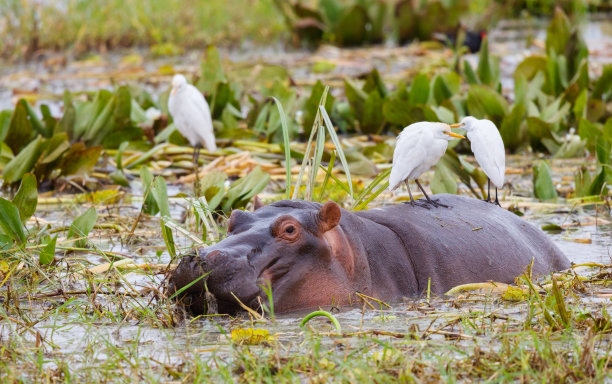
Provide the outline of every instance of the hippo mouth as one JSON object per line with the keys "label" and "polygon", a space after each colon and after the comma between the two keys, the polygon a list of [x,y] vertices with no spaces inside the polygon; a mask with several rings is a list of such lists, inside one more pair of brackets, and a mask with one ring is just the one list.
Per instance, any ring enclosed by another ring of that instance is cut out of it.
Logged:
{"label": "hippo mouth", "polygon": [[[226,294],[217,296],[213,294],[210,294],[215,298],[217,307],[217,312],[221,314],[225,314],[234,315],[239,312],[245,310],[230,292],[229,298]],[[240,297],[236,295],[240,302],[250,308],[257,310],[259,309],[261,300],[262,292],[259,291],[247,297]]]}

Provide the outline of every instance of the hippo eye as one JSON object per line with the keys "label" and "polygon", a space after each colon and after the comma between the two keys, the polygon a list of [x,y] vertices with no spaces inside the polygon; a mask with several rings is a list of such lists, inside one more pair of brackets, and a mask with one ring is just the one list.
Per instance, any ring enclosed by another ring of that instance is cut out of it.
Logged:
{"label": "hippo eye", "polygon": [[297,240],[300,236],[299,225],[293,217],[287,216],[281,216],[275,223],[272,228],[272,234],[285,240],[289,241],[293,241]]}

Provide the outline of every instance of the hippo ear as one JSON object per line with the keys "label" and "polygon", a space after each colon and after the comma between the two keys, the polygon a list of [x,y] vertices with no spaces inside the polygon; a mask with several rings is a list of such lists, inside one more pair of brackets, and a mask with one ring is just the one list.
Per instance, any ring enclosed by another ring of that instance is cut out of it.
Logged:
{"label": "hippo ear", "polygon": [[263,207],[264,205],[260,198],[259,200],[258,194],[257,196],[256,194],[253,200],[253,210],[255,211]]}
{"label": "hippo ear", "polygon": [[239,209],[234,209],[231,213],[230,217],[228,221],[228,229],[227,227],[228,232],[233,232],[237,226],[241,224],[251,220],[251,213],[243,211]]}
{"label": "hippo ear", "polygon": [[318,214],[319,230],[323,233],[328,231],[336,227],[340,221],[341,217],[341,211],[339,205],[332,201],[329,201],[322,206]]}

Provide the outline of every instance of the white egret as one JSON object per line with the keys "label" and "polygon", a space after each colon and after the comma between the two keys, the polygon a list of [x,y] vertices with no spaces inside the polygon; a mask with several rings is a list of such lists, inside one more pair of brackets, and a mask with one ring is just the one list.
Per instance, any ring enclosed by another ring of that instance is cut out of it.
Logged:
{"label": "white egret", "polygon": [[444,154],[447,148],[448,142],[454,138],[464,138],[464,136],[455,133],[451,131],[451,127],[455,127],[459,125],[449,125],[444,123],[430,122],[418,122],[405,127],[398,137],[393,157],[393,164],[389,179],[389,189],[394,191],[403,181],[408,189],[411,204],[414,205],[414,201],[407,181],[414,180],[428,201],[435,206],[440,205],[430,199],[417,178],[424,172],[439,161]]}
{"label": "white egret", "polygon": [[469,116],[462,119],[459,125],[466,130],[466,135],[471,143],[471,149],[478,163],[488,177],[488,192],[487,201],[490,202],[491,196],[490,192],[491,182],[495,185],[495,204],[500,205],[497,194],[497,188],[503,188],[505,172],[505,150],[503,141],[499,132],[494,123],[489,120],[483,119],[480,120]]}
{"label": "white egret", "polygon": [[196,176],[196,194],[199,193],[197,184],[198,162],[201,148],[204,147],[211,153],[217,150],[209,105],[200,91],[195,87],[187,82],[184,76],[180,74],[176,74],[172,80],[172,88],[168,103],[168,109],[173,118],[174,124],[180,133],[189,141],[190,145],[194,147],[193,158]]}

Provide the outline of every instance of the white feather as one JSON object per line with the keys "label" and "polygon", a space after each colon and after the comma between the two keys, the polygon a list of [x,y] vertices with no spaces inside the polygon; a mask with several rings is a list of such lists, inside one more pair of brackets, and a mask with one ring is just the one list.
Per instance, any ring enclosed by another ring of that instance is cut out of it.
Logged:
{"label": "white feather", "polygon": [[502,188],[504,183],[505,175],[505,150],[503,141],[495,124],[488,120],[484,119],[480,120],[470,117],[466,117],[462,121],[465,125],[467,136],[471,143],[471,148],[478,163],[486,175],[497,188]]}
{"label": "white feather", "polygon": [[217,150],[210,111],[208,104],[200,91],[192,85],[185,83],[183,75],[178,75],[183,79],[173,80],[173,88],[168,103],[168,109],[173,118],[175,126],[180,133],[186,138],[193,147],[200,145],[206,148],[208,152],[213,152]]}
{"label": "white feather", "polygon": [[393,158],[393,164],[389,179],[389,190],[395,190],[404,180],[413,180],[417,178],[439,161],[444,154],[447,148],[448,142],[452,137],[445,135],[443,131],[450,131],[450,127],[443,123],[419,122],[407,126],[400,134],[397,140]]}

